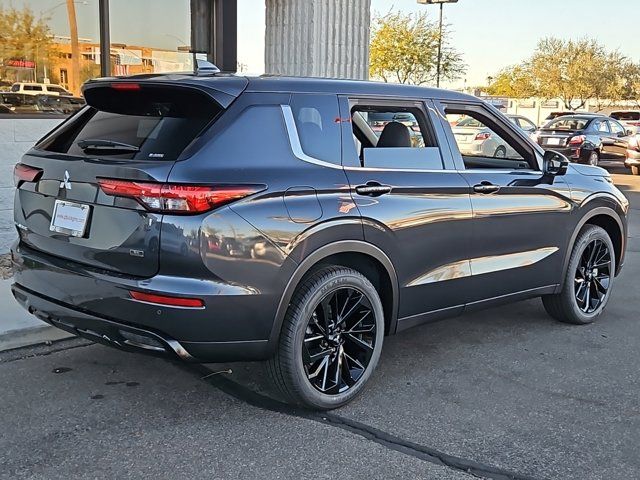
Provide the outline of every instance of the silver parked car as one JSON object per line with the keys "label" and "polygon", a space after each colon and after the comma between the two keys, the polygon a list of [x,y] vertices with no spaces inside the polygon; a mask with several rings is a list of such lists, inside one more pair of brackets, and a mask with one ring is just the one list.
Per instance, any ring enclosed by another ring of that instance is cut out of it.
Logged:
{"label": "silver parked car", "polygon": [[640,133],[640,110],[623,110],[611,112],[610,117],[611,117],[619,121],[627,131],[629,134],[634,135]]}
{"label": "silver parked car", "polygon": [[517,153],[488,127],[481,123],[477,120],[469,116],[463,116],[451,127],[460,151],[462,155],[466,155],[501,158],[512,158],[517,156]]}
{"label": "silver parked car", "polygon": [[521,115],[516,115],[510,114],[506,115],[509,120],[528,134],[530,134],[536,131],[537,127],[534,122],[526,117]]}

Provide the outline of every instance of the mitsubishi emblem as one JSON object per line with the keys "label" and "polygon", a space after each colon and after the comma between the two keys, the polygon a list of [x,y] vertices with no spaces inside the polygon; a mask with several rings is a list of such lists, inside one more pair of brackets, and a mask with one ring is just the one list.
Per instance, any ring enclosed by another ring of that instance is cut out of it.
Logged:
{"label": "mitsubishi emblem", "polygon": [[63,180],[60,184],[59,188],[64,189],[71,190],[72,188],[70,181],[70,177],[69,173],[66,169],[65,171]]}

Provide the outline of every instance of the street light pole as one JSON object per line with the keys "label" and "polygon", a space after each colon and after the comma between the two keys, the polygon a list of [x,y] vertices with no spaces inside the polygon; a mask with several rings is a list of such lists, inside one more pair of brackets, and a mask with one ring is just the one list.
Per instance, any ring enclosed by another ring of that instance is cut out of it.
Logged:
{"label": "street light pole", "polygon": [[443,3],[440,3],[439,8],[439,31],[438,42],[437,65],[437,72],[436,87],[439,88],[440,86],[441,67],[442,53],[442,40],[443,18]]}
{"label": "street light pole", "polygon": [[443,23],[443,7],[445,3],[457,3],[459,0],[416,0],[420,4],[439,4],[439,33],[438,38],[437,61],[437,68],[436,85],[439,89],[440,85],[441,72],[442,54],[442,45]]}

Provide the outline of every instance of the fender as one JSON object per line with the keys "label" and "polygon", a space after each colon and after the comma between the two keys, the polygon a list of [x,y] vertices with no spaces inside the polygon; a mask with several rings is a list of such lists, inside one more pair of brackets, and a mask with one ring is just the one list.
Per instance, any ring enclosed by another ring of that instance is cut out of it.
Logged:
{"label": "fender", "polygon": [[[617,259],[618,263],[618,266],[616,270],[616,276],[619,272],[624,258],[624,254],[626,246],[626,228],[619,214],[614,208],[606,206],[598,206],[586,212],[582,217],[575,228],[570,238],[565,254],[562,271],[566,273],[572,251],[579,233],[586,223],[592,218],[599,215],[606,215],[616,221],[621,232],[622,243],[621,248],[621,258]],[[556,293],[558,294],[563,285],[559,285]],[[607,196],[607,200],[612,200],[614,199]],[[617,206],[619,206],[616,201],[612,202]]]}
{"label": "fender", "polygon": [[298,284],[305,274],[315,265],[322,260],[332,255],[340,253],[359,253],[367,255],[379,261],[385,268],[391,280],[392,290],[392,314],[390,320],[389,331],[392,335],[396,329],[398,310],[398,282],[397,275],[391,261],[383,251],[374,245],[361,240],[344,240],[325,245],[317,249],[303,259],[298,266],[287,284],[278,306],[269,340],[270,350],[275,351],[284,318],[291,299]]}

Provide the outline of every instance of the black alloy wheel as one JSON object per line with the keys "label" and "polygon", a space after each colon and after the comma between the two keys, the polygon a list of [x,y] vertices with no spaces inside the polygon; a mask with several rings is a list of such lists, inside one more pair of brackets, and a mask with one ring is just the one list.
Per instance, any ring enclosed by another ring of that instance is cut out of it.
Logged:
{"label": "black alloy wheel", "polygon": [[582,254],[575,272],[575,299],[580,310],[586,314],[590,314],[594,312],[601,306],[609,291],[612,271],[612,257],[607,244],[600,239],[594,239],[587,245]]}
{"label": "black alloy wheel", "polygon": [[542,296],[545,309],[551,316],[562,322],[582,325],[592,323],[601,315],[610,299],[616,271],[616,253],[610,236],[602,227],[595,225],[585,225],[577,237],[570,256],[568,266],[559,292]]}
{"label": "black alloy wheel", "polygon": [[354,386],[362,377],[368,366],[375,348],[376,336],[376,323],[372,307],[366,296],[355,288],[345,287],[330,292],[319,302],[309,319],[306,327],[302,352],[302,359],[307,377],[312,386],[320,392],[329,395],[343,393]]}

